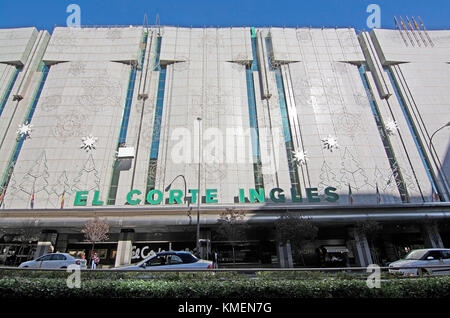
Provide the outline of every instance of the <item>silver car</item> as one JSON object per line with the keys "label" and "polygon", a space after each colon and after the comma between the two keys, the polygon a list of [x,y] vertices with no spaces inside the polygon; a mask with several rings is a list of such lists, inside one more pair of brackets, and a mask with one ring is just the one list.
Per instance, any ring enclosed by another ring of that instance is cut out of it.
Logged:
{"label": "silver car", "polygon": [[129,265],[115,268],[121,270],[164,270],[171,269],[175,270],[180,269],[213,269],[213,264],[211,261],[199,259],[193,255],[189,252],[183,251],[167,251],[165,252],[160,252],[153,255],[136,264]]}
{"label": "silver car", "polygon": [[[389,272],[395,274],[399,274],[411,276],[414,276],[426,274],[442,275],[446,274],[450,274],[450,249],[434,248],[429,249],[420,249],[411,251],[402,259],[389,264]],[[433,268],[432,266],[444,266],[442,267],[437,267]]]}
{"label": "silver car", "polygon": [[19,268],[35,268],[58,269],[62,269],[66,268],[70,265],[74,264],[79,265],[82,270],[87,268],[86,262],[87,263],[85,259],[78,259],[74,257],[67,253],[50,253],[52,254],[47,254],[40,257],[34,260],[24,262],[19,265]]}

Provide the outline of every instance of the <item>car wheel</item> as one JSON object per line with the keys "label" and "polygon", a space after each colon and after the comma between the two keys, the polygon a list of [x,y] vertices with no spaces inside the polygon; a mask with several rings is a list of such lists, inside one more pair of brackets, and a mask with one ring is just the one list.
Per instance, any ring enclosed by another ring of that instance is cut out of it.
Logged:
{"label": "car wheel", "polygon": [[417,272],[419,277],[427,276],[431,274],[425,269],[421,268],[419,268]]}

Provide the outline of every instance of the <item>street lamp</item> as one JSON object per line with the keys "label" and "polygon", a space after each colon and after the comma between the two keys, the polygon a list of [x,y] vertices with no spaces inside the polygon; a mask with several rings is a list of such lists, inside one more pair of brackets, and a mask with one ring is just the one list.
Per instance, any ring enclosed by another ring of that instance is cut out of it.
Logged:
{"label": "street lamp", "polygon": [[[442,165],[438,156],[437,155],[435,148],[434,151],[434,152],[439,163],[439,165],[436,163],[435,156],[433,153],[432,146],[434,149],[433,143],[432,145],[432,140],[436,133],[445,128],[450,126],[450,121],[444,125],[437,129],[431,136],[428,144],[428,148],[429,150],[435,165],[436,165],[437,169],[440,170],[440,166],[442,166]],[[441,176],[441,177],[444,182],[444,187],[447,188],[446,195],[448,196],[449,193],[448,192],[447,178],[444,171],[442,171],[443,176]]]}
{"label": "street lamp", "polygon": [[201,152],[202,154],[201,147],[201,117],[197,117],[197,119],[199,126],[199,145],[198,143],[199,151],[199,155],[198,160],[199,158],[198,171],[198,182],[197,203],[197,220],[196,239],[196,250],[198,255],[200,256],[200,204],[201,198],[200,183],[201,163]]}
{"label": "street lamp", "polygon": [[435,131],[430,138],[429,145],[429,147],[431,150],[432,140],[436,133],[443,129],[444,128],[450,126],[450,121]]}
{"label": "street lamp", "polygon": [[189,218],[189,224],[191,224],[192,220],[192,219],[189,207],[190,206],[190,202],[191,201],[187,200],[187,183],[184,175],[179,174],[181,175],[176,176],[169,185],[165,188],[165,192],[169,191],[172,185],[176,179],[180,177],[183,179],[184,183],[184,202],[187,202],[187,205],[188,209],[187,214]]}
{"label": "street lamp", "polygon": [[189,208],[189,200],[187,200],[187,183],[185,178],[184,175],[179,174],[181,175],[176,176],[169,185],[165,188],[165,192],[169,191],[172,185],[177,178],[181,177],[183,179],[184,183],[184,201],[187,202]]}

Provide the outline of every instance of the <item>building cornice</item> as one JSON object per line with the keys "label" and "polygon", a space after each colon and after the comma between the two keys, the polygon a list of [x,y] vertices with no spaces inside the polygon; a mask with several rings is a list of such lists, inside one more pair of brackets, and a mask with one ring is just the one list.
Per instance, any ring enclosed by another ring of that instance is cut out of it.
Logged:
{"label": "building cornice", "polygon": [[[311,219],[314,223],[351,225],[357,222],[372,220],[382,222],[392,221],[403,222],[413,221],[418,222],[443,220],[450,219],[450,203],[441,203],[406,204],[396,205],[369,205],[335,206],[287,204],[275,204],[205,205],[200,208],[200,222],[203,226],[207,225],[212,226],[217,224],[219,213],[230,209],[246,211],[246,221],[251,224],[271,224],[287,212],[296,214]],[[196,222],[195,214],[197,210],[184,206],[123,206],[119,207],[88,207],[72,209],[53,209],[1,210],[0,215],[0,228],[13,228],[18,227],[34,219],[34,226],[42,228],[81,228],[86,221],[96,216],[107,219],[112,229],[131,228],[142,228],[160,226],[194,226]]]}

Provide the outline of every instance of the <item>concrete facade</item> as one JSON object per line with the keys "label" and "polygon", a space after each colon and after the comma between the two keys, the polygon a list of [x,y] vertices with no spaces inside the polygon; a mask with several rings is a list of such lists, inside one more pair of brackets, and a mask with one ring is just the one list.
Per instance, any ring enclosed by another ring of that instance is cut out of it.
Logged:
{"label": "concrete facade", "polygon": [[[448,129],[438,130],[450,121],[450,31],[418,32],[405,42],[398,30],[376,30],[357,34],[352,28],[321,29],[301,28],[198,28],[166,27],[145,29],[141,27],[57,28],[51,34],[31,28],[0,30],[0,142],[1,208],[6,214],[0,217],[0,227],[11,230],[33,217],[39,230],[53,229],[61,233],[75,233],[89,213],[99,213],[115,222],[111,232],[120,233],[123,227],[150,231],[151,224],[169,226],[194,226],[195,202],[174,204],[165,189],[179,174],[185,177],[187,190],[197,190],[200,159],[200,190],[202,198],[202,226],[214,226],[219,212],[229,208],[247,209],[249,224],[266,223],[267,209],[276,216],[288,210],[300,214],[308,213],[305,209],[320,210],[321,216],[310,214],[314,218],[340,222],[339,213],[346,214],[347,208],[358,207],[359,211],[345,221],[350,225],[358,220],[369,219],[391,207],[406,208],[412,203],[416,212],[439,221],[448,218],[450,163]],[[263,180],[265,204],[239,203],[239,189],[257,189],[257,178]],[[131,240],[120,236],[116,264],[128,263],[130,259]],[[360,264],[371,263],[370,251],[364,249],[368,241],[355,233]],[[156,207],[145,202],[147,189],[159,189],[165,198]],[[283,188],[286,202],[278,205],[271,202],[270,189]],[[78,191],[89,191],[86,206],[73,206]],[[215,189],[217,202],[205,208],[206,189]],[[132,147],[133,156],[125,160],[116,157],[120,147]],[[19,125],[32,124],[29,138],[21,138],[17,131]],[[139,204],[130,206],[126,195],[135,188],[141,192],[133,197],[141,200]],[[327,200],[326,187],[334,187],[339,200]],[[304,202],[292,203],[291,187],[296,188]],[[84,147],[83,138],[94,137],[95,148]],[[183,180],[176,180],[170,189],[184,190]],[[381,216],[383,222],[400,222],[401,218]],[[73,210],[76,215],[57,215],[62,208]],[[294,161],[300,153],[306,154],[306,161]],[[341,211],[327,215],[327,207]],[[162,218],[142,215],[151,211]],[[32,216],[31,210],[38,210],[41,217]],[[370,216],[364,208],[375,211]]]}

